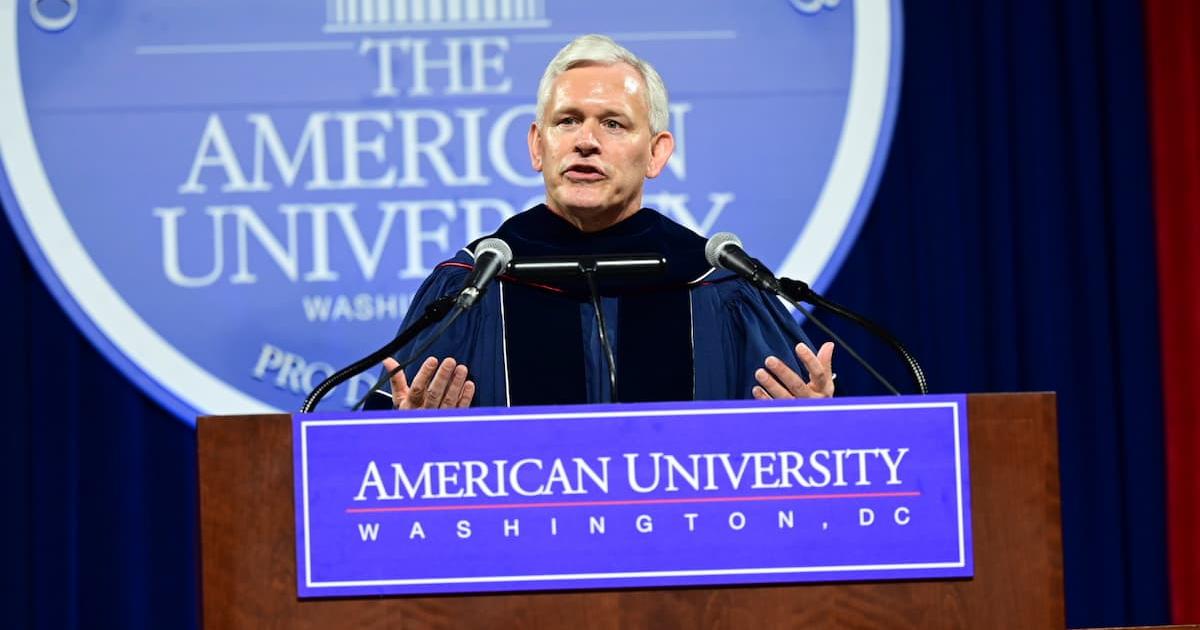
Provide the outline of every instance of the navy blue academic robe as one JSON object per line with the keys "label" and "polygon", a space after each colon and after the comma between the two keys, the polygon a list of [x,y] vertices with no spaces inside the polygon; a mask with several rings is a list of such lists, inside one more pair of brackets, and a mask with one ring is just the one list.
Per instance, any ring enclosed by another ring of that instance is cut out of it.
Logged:
{"label": "navy blue academic robe", "polygon": [[[801,374],[793,349],[798,340],[812,345],[780,301],[726,271],[710,268],[704,257],[705,239],[648,208],[601,232],[582,233],[541,204],[507,220],[493,236],[503,239],[514,251],[514,257],[659,253],[667,259],[666,273],[650,279],[605,278],[600,281],[601,304],[617,366],[620,402],[737,399],[751,398],[755,372],[770,354],[780,358]],[[440,358],[450,356],[467,365],[476,387],[474,407],[608,402],[611,388],[589,292],[580,280],[536,285],[502,277],[423,354]],[[403,327],[407,327],[438,297],[459,292],[473,267],[472,245],[437,267],[416,293]],[[396,356],[405,358],[437,328],[435,324]],[[391,399],[377,395],[367,408],[389,408]],[[421,362],[419,358],[406,369],[410,383]]]}

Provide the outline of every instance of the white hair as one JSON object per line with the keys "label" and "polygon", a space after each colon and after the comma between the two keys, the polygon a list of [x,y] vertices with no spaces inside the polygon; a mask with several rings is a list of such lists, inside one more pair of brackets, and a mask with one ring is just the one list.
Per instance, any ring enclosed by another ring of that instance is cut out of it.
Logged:
{"label": "white hair", "polygon": [[667,129],[669,112],[667,91],[661,76],[649,63],[641,59],[609,37],[597,34],[590,34],[577,37],[560,50],[547,66],[539,83],[537,103],[537,123],[540,128],[544,121],[545,109],[551,95],[553,84],[557,77],[568,70],[581,66],[626,64],[637,70],[646,86],[645,97],[647,102],[651,132],[656,134]]}

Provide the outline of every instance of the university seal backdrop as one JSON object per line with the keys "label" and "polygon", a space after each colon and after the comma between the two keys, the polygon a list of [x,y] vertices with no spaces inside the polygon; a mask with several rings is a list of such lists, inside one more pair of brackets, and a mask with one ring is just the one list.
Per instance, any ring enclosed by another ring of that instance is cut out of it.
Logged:
{"label": "university seal backdrop", "polygon": [[[525,138],[533,116],[536,84],[546,63],[573,35],[606,32],[657,67],[668,85],[677,150],[665,173],[647,187],[646,203],[702,234],[731,230],[778,273],[827,287],[863,220],[886,155],[899,89],[901,11],[898,0],[761,0],[706,2],[617,0],[587,7],[562,0],[215,0],[167,5],[142,0],[0,1],[0,190],[9,219],[39,272],[79,327],[130,379],[188,423],[198,414],[295,409],[312,385],[394,334],[418,285],[434,264],[542,197],[542,180],[529,166]],[[365,376],[336,389],[326,404],[347,406],[364,392]]]}

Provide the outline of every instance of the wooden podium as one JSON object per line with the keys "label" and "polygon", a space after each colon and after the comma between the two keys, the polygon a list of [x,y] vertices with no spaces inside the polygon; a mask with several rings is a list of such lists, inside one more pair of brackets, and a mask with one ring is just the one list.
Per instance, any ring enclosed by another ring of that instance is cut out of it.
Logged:
{"label": "wooden podium", "polygon": [[298,600],[294,540],[292,426],[286,414],[232,417],[203,417],[198,421],[203,626],[207,628],[396,628],[448,627],[695,628],[1001,628],[1044,629],[1065,627],[1056,414],[1053,393],[972,395],[967,399],[975,569],[974,579],[793,585],[750,586],[411,597]]}

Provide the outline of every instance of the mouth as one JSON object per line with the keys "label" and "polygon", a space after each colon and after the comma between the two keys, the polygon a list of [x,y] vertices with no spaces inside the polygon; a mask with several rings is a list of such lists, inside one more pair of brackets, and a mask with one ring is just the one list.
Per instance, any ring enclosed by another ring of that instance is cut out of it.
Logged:
{"label": "mouth", "polygon": [[564,177],[573,181],[584,182],[598,181],[606,177],[604,171],[599,167],[590,164],[578,163],[566,167],[563,171]]}

